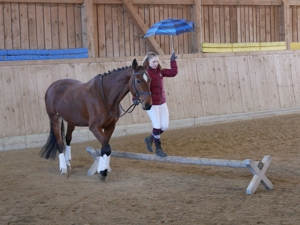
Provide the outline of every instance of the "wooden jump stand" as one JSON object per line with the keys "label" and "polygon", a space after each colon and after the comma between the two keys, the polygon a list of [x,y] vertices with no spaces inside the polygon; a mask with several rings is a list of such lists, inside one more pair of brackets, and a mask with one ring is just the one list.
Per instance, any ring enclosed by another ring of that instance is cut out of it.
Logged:
{"label": "wooden jump stand", "polygon": [[[134,159],[139,160],[143,160],[163,162],[185,164],[189,164],[209,166],[227,167],[238,168],[248,168],[253,175],[253,177],[246,190],[246,194],[254,194],[257,188],[260,183],[268,190],[273,189],[273,185],[266,176],[265,174],[272,160],[271,156],[264,156],[261,162],[257,162],[250,159],[247,159],[243,161],[234,160],[216,159],[203,158],[187,157],[171,156],[163,157],[159,157],[155,155],[136,153],[112,151],[111,156],[114,157]],[[95,151],[92,147],[87,147],[86,150],[94,160],[94,162],[90,168],[87,173],[88,177],[94,175],[97,171],[98,164],[100,156],[100,150]]]}

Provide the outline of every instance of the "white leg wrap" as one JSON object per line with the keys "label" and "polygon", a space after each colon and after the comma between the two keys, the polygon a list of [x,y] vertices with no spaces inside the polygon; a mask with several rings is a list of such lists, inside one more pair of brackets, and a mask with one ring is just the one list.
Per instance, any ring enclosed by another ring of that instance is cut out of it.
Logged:
{"label": "white leg wrap", "polygon": [[99,173],[100,171],[104,171],[106,169],[106,165],[107,155],[105,154],[102,156],[100,156],[99,161],[97,172]]}
{"label": "white leg wrap", "polygon": [[59,162],[61,174],[66,173],[67,173],[67,168],[64,154],[62,153],[60,153],[59,156]]}
{"label": "white leg wrap", "polygon": [[106,168],[108,172],[111,172],[112,170],[110,167],[110,156],[108,156],[106,162],[105,168]]}
{"label": "white leg wrap", "polygon": [[66,165],[70,167],[71,165],[70,166],[71,156],[71,146],[66,146],[65,153],[65,157]]}

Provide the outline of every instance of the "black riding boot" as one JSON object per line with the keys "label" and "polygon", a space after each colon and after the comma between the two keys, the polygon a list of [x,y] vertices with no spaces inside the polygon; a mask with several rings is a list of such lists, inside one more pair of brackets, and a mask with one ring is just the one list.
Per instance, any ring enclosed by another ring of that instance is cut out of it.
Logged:
{"label": "black riding boot", "polygon": [[166,152],[162,149],[161,144],[161,142],[159,141],[157,142],[155,142],[156,150],[156,155],[162,157],[166,157],[167,156]]}
{"label": "black riding boot", "polygon": [[152,133],[151,135],[146,137],[144,140],[145,143],[148,151],[150,152],[154,152],[153,151],[152,147],[153,139]]}

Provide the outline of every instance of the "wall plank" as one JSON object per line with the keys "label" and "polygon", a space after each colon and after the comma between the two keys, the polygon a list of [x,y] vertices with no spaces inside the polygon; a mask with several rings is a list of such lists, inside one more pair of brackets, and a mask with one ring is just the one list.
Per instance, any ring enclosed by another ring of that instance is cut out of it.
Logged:
{"label": "wall plank", "polygon": [[106,30],[105,34],[106,32],[106,56],[111,57],[113,57],[113,32],[112,15],[112,11],[111,6],[105,6],[105,12]]}
{"label": "wall plank", "polygon": [[4,26],[4,39],[5,49],[12,49],[12,30],[11,23],[12,17],[11,12],[10,3],[4,3],[3,6],[3,18],[5,18],[3,22]]}
{"label": "wall plank", "polygon": [[[4,39],[5,35],[4,30],[5,30],[4,25],[4,18],[2,17],[0,17],[0,49],[5,49],[5,43]],[[4,14],[3,7],[3,3],[0,3],[0,15],[3,15]]]}
{"label": "wall plank", "polygon": [[260,105],[260,109],[262,110],[266,110],[268,107],[269,101],[269,97],[267,83],[267,78],[265,72],[264,74],[265,68],[265,64],[263,56],[260,56],[259,54],[258,59],[259,75],[259,79],[256,81],[259,83],[259,87]]}
{"label": "wall plank", "polygon": [[239,79],[238,70],[238,65],[236,62],[236,58],[234,57],[226,57],[225,60],[226,67],[226,71],[228,75],[228,79],[230,95],[232,111],[234,113],[238,113],[243,111],[242,104],[243,104],[241,94],[241,87]]}
{"label": "wall plank", "polygon": [[[212,115],[214,110],[213,108],[212,102],[210,98],[211,94],[210,95],[210,90],[207,85],[206,83],[207,83],[206,75],[208,72],[207,63],[208,59],[199,59],[196,65],[197,69],[199,90],[200,92],[202,106],[203,114],[201,115],[206,116]],[[180,98],[179,101],[181,100]]]}
{"label": "wall plank", "polygon": [[11,22],[12,32],[12,45],[14,49],[20,49],[21,44],[20,43],[20,27],[19,20],[20,22],[19,4],[17,3],[11,3],[11,10],[12,18]]}
{"label": "wall plank", "polygon": [[241,90],[241,94],[243,105],[243,111],[250,112],[253,110],[253,97],[252,93],[250,80],[249,75],[248,61],[246,56],[244,57],[240,57],[236,58],[236,62],[238,66],[239,84],[240,82]]}
{"label": "wall plank", "polygon": [[118,10],[118,6],[112,6],[111,9],[111,13],[112,13],[111,17],[112,21],[112,38],[113,48],[112,46],[113,52],[113,57],[120,56],[119,47],[119,31]]}
{"label": "wall plank", "polygon": [[67,29],[67,35],[68,39],[67,40],[68,48],[76,48],[76,40],[75,23],[74,6],[70,4],[69,4],[65,7],[67,7],[67,11],[66,9],[67,15],[67,19],[66,23]]}
{"label": "wall plank", "polygon": [[278,92],[278,88],[275,86],[277,85],[275,65],[276,62],[273,54],[269,56],[265,55],[263,57],[265,69],[265,73],[267,78],[268,100],[269,98],[269,107],[273,109],[280,107],[280,102],[277,100],[279,99]]}
{"label": "wall plank", "polygon": [[[12,87],[10,75],[11,69],[8,67],[2,67],[1,70],[1,74],[0,78],[2,90],[1,91],[1,98],[2,96],[1,103],[1,117],[2,117],[1,121],[3,125],[2,126],[2,135],[7,136],[15,136],[17,132],[15,132],[11,129],[14,125],[16,120],[14,111],[16,110],[13,101],[12,94],[12,90],[11,85]],[[23,110],[19,108],[18,108],[18,110]]]}
{"label": "wall plank", "polygon": [[60,49],[64,49],[68,48],[68,43],[66,37],[68,37],[68,33],[67,18],[67,10],[66,5],[59,5],[58,10],[58,25],[59,35],[58,33],[59,41],[59,47]]}
{"label": "wall plank", "polygon": [[29,48],[32,49],[37,49],[38,45],[36,44],[38,43],[37,38],[37,27],[36,10],[36,5],[32,3],[28,4],[28,31],[30,35],[29,36]]}
{"label": "wall plank", "polygon": [[27,4],[24,4],[20,3],[20,21],[21,39],[21,49],[29,49],[29,37],[28,20],[28,9]]}
{"label": "wall plank", "polygon": [[285,96],[286,106],[289,107],[293,107],[295,106],[294,97],[294,93],[292,79],[291,67],[289,57],[288,55],[284,55],[282,61],[283,59],[282,65],[283,63],[282,69],[286,70],[285,71],[283,80],[285,85]]}
{"label": "wall plank", "polygon": [[123,57],[124,55],[125,57],[125,32],[124,21],[124,17],[123,6],[119,5],[117,6],[118,16],[118,39],[117,43],[119,44],[119,50],[118,48],[119,56]]}
{"label": "wall plank", "polygon": [[44,49],[45,47],[45,39],[44,22],[44,9],[42,4],[36,4],[36,21],[37,39],[37,48],[40,49]]}
{"label": "wall plank", "polygon": [[[203,72],[198,70],[198,66],[194,66],[199,64],[199,59],[195,58],[194,57],[191,61],[192,66],[193,65],[190,69],[192,70],[190,72],[193,78],[193,87],[194,103],[195,109],[194,116],[198,115],[199,116],[203,116],[204,114],[202,104],[202,98],[200,88],[199,74],[203,74],[201,73]],[[177,100],[178,103],[176,104],[179,104],[179,101]],[[181,76],[183,76],[182,73]]]}
{"label": "wall plank", "polygon": [[253,111],[257,111],[260,110],[259,97],[259,92],[258,88],[259,84],[258,82],[255,82],[259,79],[256,77],[260,76],[258,69],[258,62],[257,57],[247,56],[249,76],[251,90],[253,103],[253,107],[252,109]]}
{"label": "wall plank", "polygon": [[167,84],[172,82],[173,80],[173,88],[171,88],[170,93],[170,95],[174,96],[176,98],[171,98],[172,105],[169,106],[172,108],[173,108],[173,112],[172,116],[174,116],[174,118],[180,119],[185,118],[184,103],[184,96],[180,94],[180,91],[178,90],[186,89],[181,82],[185,75],[183,70],[182,69],[184,65],[184,61],[180,60],[177,61],[178,71],[178,75],[175,77],[170,80],[172,81],[167,80]]}
{"label": "wall plank", "polygon": [[46,49],[52,49],[52,41],[51,36],[52,38],[51,23],[51,7],[49,5],[45,5],[43,8],[44,13],[43,17],[44,15],[43,21],[44,19],[44,32],[45,32],[44,36],[45,40],[45,45],[44,43]]}
{"label": "wall plank", "polygon": [[217,87],[219,95],[220,103],[220,113],[222,114],[226,114],[232,112],[229,87],[227,76],[228,76],[226,72],[224,62],[224,58],[222,57],[216,57],[212,60],[214,60],[214,66],[216,73]]}
{"label": "wall plank", "polygon": [[300,99],[300,79],[299,72],[298,72],[300,68],[300,56],[299,58],[298,54],[294,54],[289,56],[291,62],[293,63],[292,70],[293,83],[295,88],[294,90],[295,100],[295,104],[298,105],[299,105]]}
{"label": "wall plank", "polygon": [[19,79],[20,75],[19,74],[19,70],[17,67],[13,67],[11,70],[11,78],[10,76],[11,81],[12,93],[11,97],[13,100],[14,107],[13,110],[13,114],[15,114],[15,118],[14,127],[12,128],[17,135],[22,135],[26,133],[26,130],[24,125],[25,123],[23,109],[22,100],[23,102],[22,94],[20,86],[22,86]]}
{"label": "wall plank", "polygon": [[74,6],[75,16],[75,24],[76,40],[76,48],[80,48],[85,47],[87,46],[83,46],[82,33],[82,25],[81,16],[82,18],[81,13],[81,5],[76,5]]}
{"label": "wall plank", "polygon": [[[300,95],[297,76],[298,71],[296,70],[296,66],[297,60],[294,59],[294,55],[290,54],[288,57],[290,68],[290,75],[292,83],[293,95],[294,93],[294,98],[293,100],[295,105],[297,105],[299,103],[300,99]],[[298,58],[296,55],[296,59]]]}

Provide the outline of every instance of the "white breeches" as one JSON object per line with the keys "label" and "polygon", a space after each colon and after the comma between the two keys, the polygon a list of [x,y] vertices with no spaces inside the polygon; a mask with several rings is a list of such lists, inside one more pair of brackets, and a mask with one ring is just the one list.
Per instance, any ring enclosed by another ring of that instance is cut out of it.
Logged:
{"label": "white breeches", "polygon": [[148,115],[152,123],[153,128],[160,129],[163,131],[164,131],[168,128],[169,124],[169,113],[168,108],[166,103],[165,103],[161,105],[152,105],[151,109],[149,110],[147,110]]}

